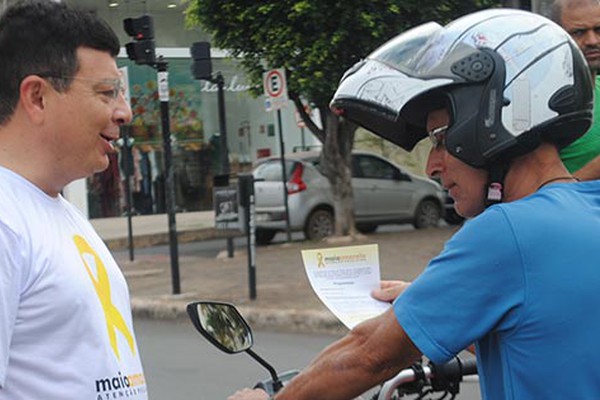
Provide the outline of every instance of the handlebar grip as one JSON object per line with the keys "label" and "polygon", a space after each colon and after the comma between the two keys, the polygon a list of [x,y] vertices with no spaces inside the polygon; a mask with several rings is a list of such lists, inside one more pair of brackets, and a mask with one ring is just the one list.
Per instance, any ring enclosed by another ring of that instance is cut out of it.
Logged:
{"label": "handlebar grip", "polygon": [[456,356],[454,359],[444,364],[432,364],[433,374],[436,379],[452,381],[460,381],[463,376],[477,374],[476,360],[474,358],[463,360]]}
{"label": "handlebar grip", "polygon": [[475,374],[477,373],[476,361],[474,359],[462,360],[458,357],[456,357],[447,363],[442,365],[430,364],[432,371],[431,386],[434,391],[446,391],[454,395],[459,393],[460,382],[462,381],[463,376]]}
{"label": "handlebar grip", "polygon": [[463,368],[462,375],[465,376],[472,375],[476,375],[478,372],[477,368],[476,359],[474,358],[470,358],[462,361],[462,370]]}

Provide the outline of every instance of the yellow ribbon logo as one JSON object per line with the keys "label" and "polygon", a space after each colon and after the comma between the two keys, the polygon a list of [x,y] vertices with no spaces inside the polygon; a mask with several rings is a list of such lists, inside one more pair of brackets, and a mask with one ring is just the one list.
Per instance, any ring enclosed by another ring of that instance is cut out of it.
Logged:
{"label": "yellow ribbon logo", "polygon": [[323,260],[323,255],[321,252],[317,252],[319,253],[316,253],[317,261],[317,268],[325,268],[326,266]]}
{"label": "yellow ribbon logo", "polygon": [[[73,239],[79,251],[82,260],[90,278],[91,279],[104,312],[106,320],[108,334],[111,346],[117,358],[120,359],[117,343],[116,330],[120,331],[126,339],[130,349],[134,355],[135,351],[134,339],[121,314],[117,308],[112,303],[111,298],[110,283],[106,269],[101,259],[84,238],[76,234]],[[95,264],[97,272],[97,280],[95,277],[89,265],[85,255],[93,257],[93,263]]]}

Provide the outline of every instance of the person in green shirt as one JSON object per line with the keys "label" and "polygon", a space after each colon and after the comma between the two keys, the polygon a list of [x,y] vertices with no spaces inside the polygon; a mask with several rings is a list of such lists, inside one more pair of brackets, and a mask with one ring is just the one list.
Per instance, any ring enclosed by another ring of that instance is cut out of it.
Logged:
{"label": "person in green shirt", "polygon": [[600,2],[596,0],[555,0],[553,5],[551,18],[568,32],[583,52],[589,66],[595,86],[594,115],[594,123],[588,132],[570,145],[561,150],[560,155],[563,162],[569,171],[580,180],[589,180],[600,179],[600,78],[596,75],[600,68]]}

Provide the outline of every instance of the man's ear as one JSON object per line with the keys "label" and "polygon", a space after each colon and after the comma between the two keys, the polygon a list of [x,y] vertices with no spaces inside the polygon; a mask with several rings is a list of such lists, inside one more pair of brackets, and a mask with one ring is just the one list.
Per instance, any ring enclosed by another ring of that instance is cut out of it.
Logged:
{"label": "man's ear", "polygon": [[20,95],[19,102],[21,106],[27,114],[32,122],[36,124],[43,122],[46,109],[46,96],[50,88],[50,83],[41,77],[34,75],[29,75],[20,83]]}

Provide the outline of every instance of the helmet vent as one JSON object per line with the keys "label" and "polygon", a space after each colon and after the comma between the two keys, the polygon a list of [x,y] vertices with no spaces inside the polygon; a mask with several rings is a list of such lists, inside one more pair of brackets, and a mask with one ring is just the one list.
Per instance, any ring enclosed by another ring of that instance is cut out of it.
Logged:
{"label": "helmet vent", "polygon": [[487,54],[480,51],[463,58],[451,65],[451,71],[455,74],[473,82],[479,82],[483,81],[489,77],[493,71],[494,67],[494,63],[491,57]]}
{"label": "helmet vent", "polygon": [[573,112],[577,104],[577,94],[572,86],[565,86],[556,91],[553,95],[549,100],[549,108],[555,111],[562,113]]}

